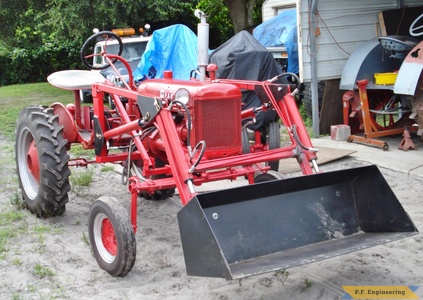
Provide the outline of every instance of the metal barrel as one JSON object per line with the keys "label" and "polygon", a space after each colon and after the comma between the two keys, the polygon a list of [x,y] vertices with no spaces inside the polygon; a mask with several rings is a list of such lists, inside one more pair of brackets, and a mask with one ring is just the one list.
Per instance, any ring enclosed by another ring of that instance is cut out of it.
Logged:
{"label": "metal barrel", "polygon": [[215,277],[230,279],[237,279],[288,268],[326,259],[407,237],[418,233],[418,231],[386,181],[377,166],[371,165],[362,167],[266,182],[230,189],[199,194],[189,201],[178,213],[178,219],[187,274],[192,276]]}

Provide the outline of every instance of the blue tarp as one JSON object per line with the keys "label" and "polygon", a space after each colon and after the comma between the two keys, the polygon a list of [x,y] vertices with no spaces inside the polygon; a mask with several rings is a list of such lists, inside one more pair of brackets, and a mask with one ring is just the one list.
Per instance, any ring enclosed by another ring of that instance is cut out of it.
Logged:
{"label": "blue tarp", "polygon": [[298,53],[297,26],[296,9],[290,9],[282,12],[276,16],[257,26],[254,30],[253,36],[265,47],[270,47],[285,46],[288,54],[288,67],[287,71],[298,74],[299,70]]}
{"label": "blue tarp", "polygon": [[[174,79],[190,79],[190,71],[197,69],[198,63],[198,53],[197,55],[198,40],[197,36],[185,25],[177,24],[154,31],[151,39],[148,43],[145,51],[138,66],[133,73],[135,81],[138,81],[146,77],[163,78],[163,72],[166,70],[172,70]],[[155,77],[153,74],[155,71]]]}

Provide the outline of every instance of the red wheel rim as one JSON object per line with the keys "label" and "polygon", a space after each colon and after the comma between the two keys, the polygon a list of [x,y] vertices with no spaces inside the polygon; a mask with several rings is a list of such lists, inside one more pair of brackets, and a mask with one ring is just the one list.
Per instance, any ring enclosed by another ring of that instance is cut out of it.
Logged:
{"label": "red wheel rim", "polygon": [[116,256],[117,252],[117,245],[116,238],[112,223],[111,223],[109,219],[104,219],[102,222],[101,237],[104,248],[111,254],[115,256]]}
{"label": "red wheel rim", "polygon": [[32,141],[29,147],[27,154],[26,162],[27,162],[28,169],[32,175],[39,184],[40,181],[40,168],[39,164],[38,153],[35,142],[33,141]]}

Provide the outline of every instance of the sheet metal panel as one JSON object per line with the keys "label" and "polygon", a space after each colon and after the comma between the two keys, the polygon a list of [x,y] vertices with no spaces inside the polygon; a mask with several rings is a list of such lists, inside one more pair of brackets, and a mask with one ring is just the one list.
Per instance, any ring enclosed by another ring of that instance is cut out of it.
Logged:
{"label": "sheet metal panel", "polygon": [[396,94],[415,95],[417,86],[423,69],[423,40],[409,53],[402,64],[397,77],[394,87],[394,91]]}
{"label": "sheet metal panel", "polygon": [[[343,68],[350,54],[360,45],[370,39],[375,37],[380,36],[380,28],[378,18],[378,13],[385,10],[400,8],[397,0],[375,0],[371,1],[361,0],[354,1],[344,0],[319,0],[317,8],[319,16],[318,26],[320,29],[320,34],[317,38],[318,46],[318,50],[315,54],[317,59],[317,80],[324,80],[341,78]],[[309,5],[308,1],[299,1],[299,10],[300,16],[299,20],[300,32],[299,37],[301,41],[300,65],[302,65],[302,71],[301,78],[307,82],[311,81],[311,68],[310,63],[312,54],[309,50]],[[402,1],[404,6],[422,6],[421,1],[414,0],[410,1]]]}

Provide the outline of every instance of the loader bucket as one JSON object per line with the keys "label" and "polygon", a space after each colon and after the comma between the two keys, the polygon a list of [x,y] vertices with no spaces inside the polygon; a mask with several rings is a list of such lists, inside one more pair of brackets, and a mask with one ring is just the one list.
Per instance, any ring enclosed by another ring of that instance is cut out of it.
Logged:
{"label": "loader bucket", "polygon": [[177,213],[187,273],[192,276],[219,277],[229,279],[237,279],[305,264],[345,254],[417,234],[418,231],[376,166],[372,165],[357,168],[260,183],[237,188],[198,194]]}

